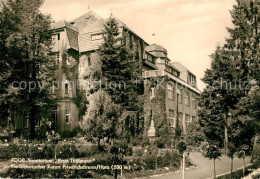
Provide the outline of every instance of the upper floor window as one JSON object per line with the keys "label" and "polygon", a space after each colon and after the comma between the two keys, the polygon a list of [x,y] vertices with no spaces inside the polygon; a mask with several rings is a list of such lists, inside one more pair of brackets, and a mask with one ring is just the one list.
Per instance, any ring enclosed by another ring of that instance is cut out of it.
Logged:
{"label": "upper floor window", "polygon": [[191,96],[191,101],[192,107],[196,109],[197,104],[196,103],[196,99],[194,95]]}
{"label": "upper floor window", "polygon": [[174,85],[172,84],[167,84],[168,92],[168,98],[172,100],[174,100]]}
{"label": "upper floor window", "polygon": [[169,114],[170,126],[172,127],[176,127],[176,123],[174,110],[170,109],[169,110]]}
{"label": "upper floor window", "polygon": [[150,98],[154,98],[155,96],[155,88],[153,86],[150,90]]}
{"label": "upper floor window", "polygon": [[57,39],[60,40],[60,33],[57,34]]}
{"label": "upper floor window", "polygon": [[195,121],[196,119],[196,117],[194,116],[192,116],[191,122]]}
{"label": "upper floor window", "polygon": [[65,122],[68,123],[70,122],[70,115],[69,110],[65,110]]}
{"label": "upper floor window", "polygon": [[190,97],[188,92],[185,92],[185,105],[189,106],[190,104],[189,105],[190,101],[189,103],[190,99],[189,100]]}
{"label": "upper floor window", "polygon": [[177,99],[179,103],[182,103],[182,95],[181,88],[178,87],[177,90]]}
{"label": "upper floor window", "polygon": [[183,114],[184,113],[180,112],[178,114],[178,124],[182,129],[183,125]]}
{"label": "upper floor window", "polygon": [[91,35],[91,40],[98,40],[103,38],[103,34],[101,33],[97,34],[95,34]]}
{"label": "upper floor window", "polygon": [[186,126],[188,126],[191,121],[190,120],[190,115],[186,114],[185,113],[185,118]]}

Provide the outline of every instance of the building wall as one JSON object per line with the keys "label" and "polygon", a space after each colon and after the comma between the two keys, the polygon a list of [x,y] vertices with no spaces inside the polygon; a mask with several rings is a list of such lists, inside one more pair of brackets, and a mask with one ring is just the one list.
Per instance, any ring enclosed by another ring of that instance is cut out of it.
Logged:
{"label": "building wall", "polygon": [[[145,83],[144,92],[144,113],[145,127],[144,131],[145,131],[144,135],[148,135],[146,133],[150,126],[151,122],[151,116],[154,121],[154,125],[156,129],[156,135],[157,137],[162,136],[168,133],[167,117],[166,110],[166,102],[165,104],[166,96],[166,90],[165,92],[166,83],[164,82],[160,85],[157,86],[157,81],[159,81],[164,80],[165,77],[160,77],[156,78],[146,79]],[[151,97],[151,91],[152,87],[154,90],[154,95],[155,96]]]}

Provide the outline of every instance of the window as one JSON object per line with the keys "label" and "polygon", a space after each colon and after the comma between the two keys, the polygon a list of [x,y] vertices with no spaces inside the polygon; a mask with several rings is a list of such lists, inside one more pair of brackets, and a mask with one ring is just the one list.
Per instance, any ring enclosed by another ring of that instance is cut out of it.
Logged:
{"label": "window", "polygon": [[150,91],[150,98],[154,98],[155,96],[155,88],[151,88]]}
{"label": "window", "polygon": [[186,126],[188,126],[189,125],[191,121],[190,120],[190,115],[186,114],[185,117]]}
{"label": "window", "polygon": [[65,83],[65,94],[69,94],[69,84],[67,83]]}
{"label": "window", "polygon": [[183,125],[183,121],[182,123],[183,119],[183,113],[181,112],[178,113],[178,119],[179,125],[182,129]]}
{"label": "window", "polygon": [[68,123],[70,122],[70,117],[69,110],[65,110],[65,122]]}
{"label": "window", "polygon": [[188,76],[188,83],[193,86],[196,87],[196,78],[193,74],[189,73]]}
{"label": "window", "polygon": [[92,58],[88,57],[88,66],[91,66],[91,59]]}
{"label": "window", "polygon": [[189,106],[190,105],[189,102],[190,104],[189,99],[190,101],[189,97],[189,93],[187,92],[185,92],[185,105]]}
{"label": "window", "polygon": [[29,117],[28,113],[24,112],[24,128],[29,128]]}
{"label": "window", "polygon": [[172,127],[176,127],[176,123],[174,110],[170,109],[169,110],[169,116],[170,126]]}
{"label": "window", "polygon": [[174,100],[174,88],[173,84],[169,84],[167,85],[168,91],[168,97],[169,99]]}
{"label": "window", "polygon": [[192,118],[191,122],[196,121],[196,117],[194,116],[192,116]]}
{"label": "window", "polygon": [[60,33],[57,34],[57,39],[60,40]]}
{"label": "window", "polygon": [[35,122],[35,126],[38,127],[40,126],[40,119],[38,118],[36,118]]}
{"label": "window", "polygon": [[98,40],[103,38],[103,34],[101,33],[97,34],[95,34],[91,35],[91,40]]}
{"label": "window", "polygon": [[55,55],[55,64],[57,65],[58,64],[60,60],[60,55],[58,51]]}
{"label": "window", "polygon": [[192,107],[196,109],[196,99],[194,95],[192,95],[191,98]]}
{"label": "window", "polygon": [[181,88],[177,88],[177,94],[178,102],[181,103],[182,103],[182,95]]}

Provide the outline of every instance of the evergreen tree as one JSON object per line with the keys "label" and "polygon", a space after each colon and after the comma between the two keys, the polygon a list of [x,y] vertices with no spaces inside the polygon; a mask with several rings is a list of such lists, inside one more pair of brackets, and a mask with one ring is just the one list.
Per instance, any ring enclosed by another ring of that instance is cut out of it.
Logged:
{"label": "evergreen tree", "polygon": [[[54,102],[52,97],[50,94],[50,85],[49,80],[51,80],[53,73],[51,60],[53,59],[48,56],[52,42],[50,29],[49,31],[51,21],[50,17],[42,14],[39,10],[44,1],[42,0],[8,0],[3,6],[0,14],[1,24],[0,36],[1,40],[1,57],[4,59],[0,61],[8,70],[1,71],[1,105],[6,105],[8,107],[8,111],[14,111],[19,110],[18,106],[29,111],[30,125],[30,137],[35,138],[35,124],[36,118],[41,118],[50,113],[49,108]],[[14,82],[19,82],[13,87]]]}
{"label": "evergreen tree", "polygon": [[[128,136],[130,135],[134,136],[140,134],[142,131],[142,125],[143,121],[142,112],[142,92],[143,94],[141,79],[141,65],[139,60],[139,56],[137,52],[137,46],[133,44],[130,44],[129,36],[128,36],[126,31],[123,31],[120,38],[118,23],[116,19],[111,16],[105,25],[105,29],[104,44],[100,47],[99,52],[102,64],[102,78],[108,84],[106,89],[111,96],[112,100],[115,104],[120,104],[123,109],[123,113],[121,116],[120,121],[125,130],[124,131],[124,135]],[[137,83],[133,83],[136,81]]]}
{"label": "evergreen tree", "polygon": [[[234,153],[240,150],[245,145],[249,146],[249,149],[252,149],[251,144],[251,140],[257,132],[254,126],[257,122],[258,118],[256,118],[257,108],[257,93],[250,95],[251,87],[250,82],[255,81],[255,86],[259,86],[259,61],[259,48],[259,26],[260,14],[259,9],[260,5],[259,1],[251,0],[237,0],[237,4],[231,12],[232,20],[234,27],[232,28],[227,28],[230,35],[223,47],[218,47],[213,58],[211,69],[206,71],[203,80],[208,83],[211,88],[205,89],[202,94],[201,109],[199,114],[202,119],[200,122],[205,132],[207,139],[218,139],[217,133],[224,133],[221,127],[217,130],[216,126],[221,125],[225,125],[225,146],[229,148],[229,155],[232,161],[233,161]],[[254,109],[256,109],[256,112],[248,108],[249,104]],[[217,125],[213,127],[216,131],[211,130],[213,124]],[[233,162],[231,163],[231,172],[233,167]],[[251,102],[251,104],[245,103],[245,101]],[[206,134],[208,132],[213,134],[211,135]]]}

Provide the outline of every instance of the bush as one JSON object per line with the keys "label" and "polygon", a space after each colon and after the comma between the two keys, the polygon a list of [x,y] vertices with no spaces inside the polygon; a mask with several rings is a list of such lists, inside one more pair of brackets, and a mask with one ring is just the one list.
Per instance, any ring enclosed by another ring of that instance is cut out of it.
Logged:
{"label": "bush", "polygon": [[203,133],[201,129],[201,127],[198,121],[193,121],[192,123],[187,126],[187,144],[193,147],[199,147],[204,140],[204,138],[205,138]]}
{"label": "bush", "polygon": [[258,145],[253,149],[252,154],[252,162],[260,165],[260,145]]}
{"label": "bush", "polygon": [[133,147],[133,156],[135,156],[142,157],[144,153],[144,151],[143,147]]}
{"label": "bush", "polygon": [[144,158],[144,163],[145,169],[149,169],[152,170],[156,168],[156,158],[157,158],[156,154],[152,153],[154,154],[146,154]]}
{"label": "bush", "polygon": [[76,145],[78,151],[80,156],[85,157],[92,156],[101,152],[99,151],[98,146],[99,145],[93,144],[87,144],[85,145]]}
{"label": "bush", "polygon": [[61,159],[68,158],[73,158],[71,157],[76,158],[80,156],[80,155],[75,145],[61,145],[57,147],[57,158],[63,158]]}
{"label": "bush", "polygon": [[47,159],[54,158],[54,146],[52,145],[24,145],[10,144],[12,145],[8,145],[2,146],[0,148],[0,159],[8,159],[6,160],[13,158],[23,158],[42,159]]}
{"label": "bush", "polygon": [[[232,173],[232,177],[230,173],[228,174],[217,177],[217,179],[231,179],[229,178],[236,179],[240,179],[244,177],[243,174],[243,169],[240,169],[235,171]],[[247,166],[245,171],[245,175],[247,175],[253,171],[253,169],[256,169],[257,167],[257,165],[249,165],[251,166]]]}

